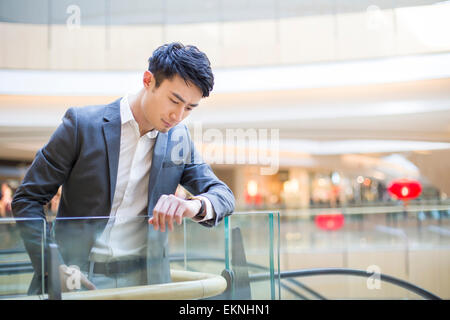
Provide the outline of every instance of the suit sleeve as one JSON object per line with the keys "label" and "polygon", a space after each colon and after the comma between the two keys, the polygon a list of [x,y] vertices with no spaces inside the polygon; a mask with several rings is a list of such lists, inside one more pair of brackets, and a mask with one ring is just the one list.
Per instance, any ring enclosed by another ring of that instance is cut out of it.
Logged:
{"label": "suit sleeve", "polygon": [[[42,272],[42,240],[45,236],[46,244],[52,241],[48,224],[45,223],[45,234],[44,233],[43,222],[46,218],[43,206],[49,202],[70,173],[71,169],[76,158],[77,134],[77,117],[74,109],[69,109],[64,116],[62,122],[53,134],[47,144],[41,149],[37,153],[21,184],[15,193],[12,203],[13,214],[16,219],[26,249],[29,255],[36,275],[39,276]],[[20,218],[26,218],[24,221]],[[45,265],[47,259],[44,259]],[[47,271],[46,265],[44,271]]]}
{"label": "suit sleeve", "polygon": [[185,166],[181,181],[181,185],[187,189],[191,193],[196,196],[201,196],[207,198],[211,204],[215,215],[213,219],[198,222],[201,224],[208,227],[216,226],[225,216],[231,215],[235,207],[235,199],[233,194],[229,187],[225,183],[218,179],[208,164],[204,162],[202,158],[196,149],[190,137],[188,129],[186,128],[190,148],[189,153],[188,162]]}

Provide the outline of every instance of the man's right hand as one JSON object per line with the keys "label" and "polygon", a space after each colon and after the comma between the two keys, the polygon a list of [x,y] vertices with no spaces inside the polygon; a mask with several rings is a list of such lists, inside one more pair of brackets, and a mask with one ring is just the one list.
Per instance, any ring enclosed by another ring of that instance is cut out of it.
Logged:
{"label": "man's right hand", "polygon": [[93,283],[87,279],[87,277],[77,268],[72,267],[68,267],[68,266],[64,264],[59,266],[59,270],[61,286],[61,292],[68,292],[76,290],[81,288],[81,286],[89,290],[95,290],[97,289]]}

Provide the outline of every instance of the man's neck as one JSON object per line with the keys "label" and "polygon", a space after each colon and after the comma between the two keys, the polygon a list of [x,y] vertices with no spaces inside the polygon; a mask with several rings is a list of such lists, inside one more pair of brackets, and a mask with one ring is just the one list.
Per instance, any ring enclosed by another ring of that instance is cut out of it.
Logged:
{"label": "man's neck", "polygon": [[145,122],[144,116],[142,112],[142,108],[141,104],[142,96],[144,92],[142,88],[137,94],[130,94],[128,97],[128,102],[133,116],[138,125],[140,134],[141,137],[150,131],[154,129],[154,128],[147,125],[146,127]]}

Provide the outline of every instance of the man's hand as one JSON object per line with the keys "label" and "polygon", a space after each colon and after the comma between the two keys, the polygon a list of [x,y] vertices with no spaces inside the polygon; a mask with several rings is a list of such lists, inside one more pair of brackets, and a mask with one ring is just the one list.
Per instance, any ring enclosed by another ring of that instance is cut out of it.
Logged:
{"label": "man's hand", "polygon": [[[69,292],[81,288],[81,285],[84,287],[89,290],[97,290],[94,284],[88,280],[86,276],[77,268],[69,267],[64,264],[59,266],[60,279],[61,285],[61,292]],[[78,283],[80,286],[77,288]]]}
{"label": "man's hand", "polygon": [[201,200],[186,200],[179,198],[174,195],[162,195],[155,206],[153,212],[153,217],[149,218],[149,223],[153,225],[154,229],[158,231],[159,227],[161,232],[165,232],[165,224],[167,223],[169,230],[173,232],[173,225],[174,221],[179,225],[181,224],[184,217],[191,218],[195,216],[199,211],[201,207]]}

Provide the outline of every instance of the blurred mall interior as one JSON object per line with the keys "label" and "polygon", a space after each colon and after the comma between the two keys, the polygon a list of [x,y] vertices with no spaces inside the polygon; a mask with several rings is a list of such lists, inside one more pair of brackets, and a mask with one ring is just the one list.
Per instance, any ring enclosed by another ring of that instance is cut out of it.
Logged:
{"label": "blurred mall interior", "polygon": [[[278,242],[276,271],[337,267],[365,270],[375,264],[382,272],[422,287],[445,299],[450,298],[450,56],[450,1],[424,0],[226,0],[189,1],[99,0],[0,0],[0,181],[2,185],[1,218],[11,217],[8,202],[37,152],[48,140],[69,107],[109,103],[129,92],[137,92],[151,52],[162,44],[175,41],[198,46],[210,59],[215,76],[215,90],[186,121],[198,149],[220,179],[228,184],[236,197],[236,211],[243,214],[252,212],[275,213],[279,220],[275,232]],[[300,279],[329,298],[417,299],[416,295],[385,285],[382,290],[369,290],[365,283],[335,275]],[[248,261],[258,261],[258,218],[243,217]],[[404,202],[387,190],[393,183],[402,179],[417,182],[422,190],[416,198]],[[346,218],[340,225],[320,224],[318,217],[324,214]],[[283,286],[276,297],[283,299],[297,299],[301,296]],[[47,212],[55,212],[58,204],[50,204]],[[253,297],[266,299],[253,292]]]}

